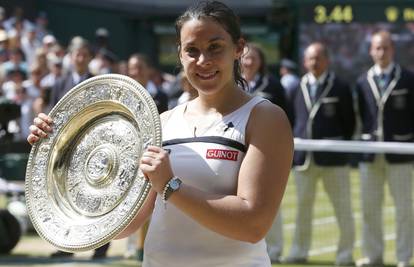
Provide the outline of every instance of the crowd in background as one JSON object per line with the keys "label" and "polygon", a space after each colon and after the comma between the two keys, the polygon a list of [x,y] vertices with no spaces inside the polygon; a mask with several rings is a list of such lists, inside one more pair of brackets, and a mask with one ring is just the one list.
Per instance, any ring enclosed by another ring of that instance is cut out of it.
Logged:
{"label": "crowd in background", "polygon": [[[0,7],[0,99],[1,103],[12,103],[20,106],[20,118],[16,120],[7,120],[7,125],[1,125],[0,119],[0,138],[7,133],[14,135],[14,139],[25,139],[28,134],[28,129],[35,115],[41,112],[48,112],[53,105],[53,89],[58,81],[62,79],[76,68],[75,64],[87,65],[87,71],[90,77],[101,74],[116,73],[132,76],[142,76],[144,71],[145,81],[140,81],[141,77],[134,78],[145,86],[148,78],[151,83],[150,94],[155,94],[155,90],[167,95],[162,98],[163,111],[194,96],[195,92],[182,76],[182,74],[175,75],[164,73],[156,67],[146,55],[139,54],[138,58],[145,62],[145,70],[136,69],[135,74],[129,73],[134,71],[130,61],[133,57],[137,58],[136,54],[130,56],[129,60],[122,60],[109,48],[110,32],[102,27],[96,29],[94,40],[87,40],[80,36],[74,36],[66,46],[49,31],[47,15],[41,11],[33,22],[25,18],[23,8],[15,7],[13,14],[6,16],[4,9]],[[79,46],[87,48],[85,58],[78,58],[81,62],[76,63],[76,59],[72,59],[74,52]],[[135,67],[141,68],[141,64]]]}

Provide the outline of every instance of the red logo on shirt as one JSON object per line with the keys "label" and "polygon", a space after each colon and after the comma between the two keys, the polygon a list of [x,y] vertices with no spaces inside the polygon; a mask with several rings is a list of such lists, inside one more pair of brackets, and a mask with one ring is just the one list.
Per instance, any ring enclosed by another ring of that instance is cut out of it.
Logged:
{"label": "red logo on shirt", "polygon": [[237,161],[238,156],[239,152],[237,151],[230,150],[214,149],[208,149],[206,154],[206,158],[209,159],[221,159],[228,160]]}

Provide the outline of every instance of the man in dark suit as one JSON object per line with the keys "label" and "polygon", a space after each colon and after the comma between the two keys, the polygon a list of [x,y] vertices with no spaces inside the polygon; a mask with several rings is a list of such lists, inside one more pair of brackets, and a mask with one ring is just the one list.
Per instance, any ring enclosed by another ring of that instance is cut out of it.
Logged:
{"label": "man in dark suit", "polygon": [[[414,76],[394,62],[394,46],[389,32],[381,31],[372,35],[370,51],[374,64],[368,71],[361,76],[357,83],[356,90],[357,91],[362,129],[362,139],[370,141],[408,142],[414,142]],[[363,222],[363,252],[365,257],[357,262],[357,266],[382,266],[384,249],[382,225],[382,207],[384,196],[384,184],[388,183],[396,208],[396,256],[398,263],[397,267],[408,267],[412,256],[413,246],[412,165],[414,155],[378,154],[380,155],[364,154],[360,163]]]}
{"label": "man in dark suit", "polygon": [[[294,238],[291,250],[286,262],[293,263],[306,262],[311,242],[312,218],[313,205],[315,199],[317,180],[321,179],[334,209],[337,219],[340,232],[336,258],[336,265],[342,266],[352,264],[353,260],[354,228],[354,222],[351,208],[349,168],[347,155],[342,153],[322,152],[312,152],[296,151],[294,157],[295,168],[294,173],[297,191],[298,205]],[[304,65],[308,72],[301,79],[300,87],[295,91],[293,96],[294,134],[295,138],[312,139],[351,140],[355,126],[355,117],[352,94],[348,85],[339,80],[333,72],[329,70],[329,57],[327,49],[323,44],[317,42],[309,45],[306,49],[304,55]]]}
{"label": "man in dark suit", "polygon": [[160,114],[168,109],[168,96],[150,80],[151,70],[151,63],[149,59],[146,55],[137,53],[130,56],[128,62],[128,76],[132,78],[138,82],[144,87],[145,87],[152,97],[155,102],[157,107]]}
{"label": "man in dark suit", "polygon": [[[72,43],[70,47],[71,70],[62,76],[51,89],[50,108],[53,108],[58,102],[68,91],[81,82],[93,76],[90,73],[88,67],[90,61],[92,57],[92,52],[90,47],[88,41],[78,36]],[[95,249],[94,253],[92,257],[95,259],[104,258],[106,254],[109,247],[109,242],[99,248]],[[63,257],[72,257],[74,253],[63,252],[65,251],[57,251],[51,255],[52,258]]]}
{"label": "man in dark suit", "polygon": [[90,61],[92,57],[92,53],[88,41],[82,38],[78,37],[71,43],[70,49],[71,69],[60,78],[52,88],[51,91],[50,105],[52,107],[71,89],[76,85],[85,80],[92,77],[92,75],[89,71],[88,66]]}

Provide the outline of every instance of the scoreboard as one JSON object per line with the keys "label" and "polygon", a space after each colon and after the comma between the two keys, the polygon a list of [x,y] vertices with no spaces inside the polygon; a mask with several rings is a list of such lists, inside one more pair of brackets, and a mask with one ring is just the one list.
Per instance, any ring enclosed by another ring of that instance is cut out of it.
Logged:
{"label": "scoreboard", "polygon": [[349,4],[337,4],[339,1],[331,1],[337,3],[331,4],[319,3],[311,4],[306,4],[300,5],[298,9],[300,21],[312,22],[317,24],[338,23],[369,22],[378,22],[403,23],[414,22],[414,2],[405,4],[396,4],[386,3],[379,1],[373,1],[370,3],[367,1],[362,1],[358,4],[353,2]]}
{"label": "scoreboard", "polygon": [[295,8],[297,17],[297,39],[298,45],[297,54],[299,61],[302,61],[303,53],[306,46],[315,41],[321,41],[326,44],[331,53],[331,67],[339,76],[348,81],[355,81],[360,74],[373,64],[369,54],[370,40],[372,33],[381,30],[387,30],[391,32],[396,50],[396,61],[414,72],[414,0],[293,0],[296,4]]}

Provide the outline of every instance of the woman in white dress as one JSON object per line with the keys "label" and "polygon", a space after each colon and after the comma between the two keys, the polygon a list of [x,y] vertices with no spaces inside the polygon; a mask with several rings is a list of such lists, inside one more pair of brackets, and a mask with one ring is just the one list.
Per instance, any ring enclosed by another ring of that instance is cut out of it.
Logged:
{"label": "woman in white dress", "polygon": [[[236,15],[225,4],[215,1],[199,3],[190,8],[178,19],[176,24],[180,60],[185,74],[191,84],[198,92],[198,97],[162,114],[163,134],[163,147],[149,146],[141,157],[140,168],[152,184],[152,190],[139,214],[118,238],[124,237],[134,232],[148,217],[152,216],[144,248],[144,266],[272,266],[267,253],[264,237],[271,226],[283,195],[291,166],[293,151],[293,140],[288,119],[283,111],[275,105],[260,97],[252,97],[244,90],[245,82],[240,73],[240,58],[243,52],[245,42],[242,37]],[[45,114],[39,114],[27,140],[32,143],[47,135],[50,119]]]}

